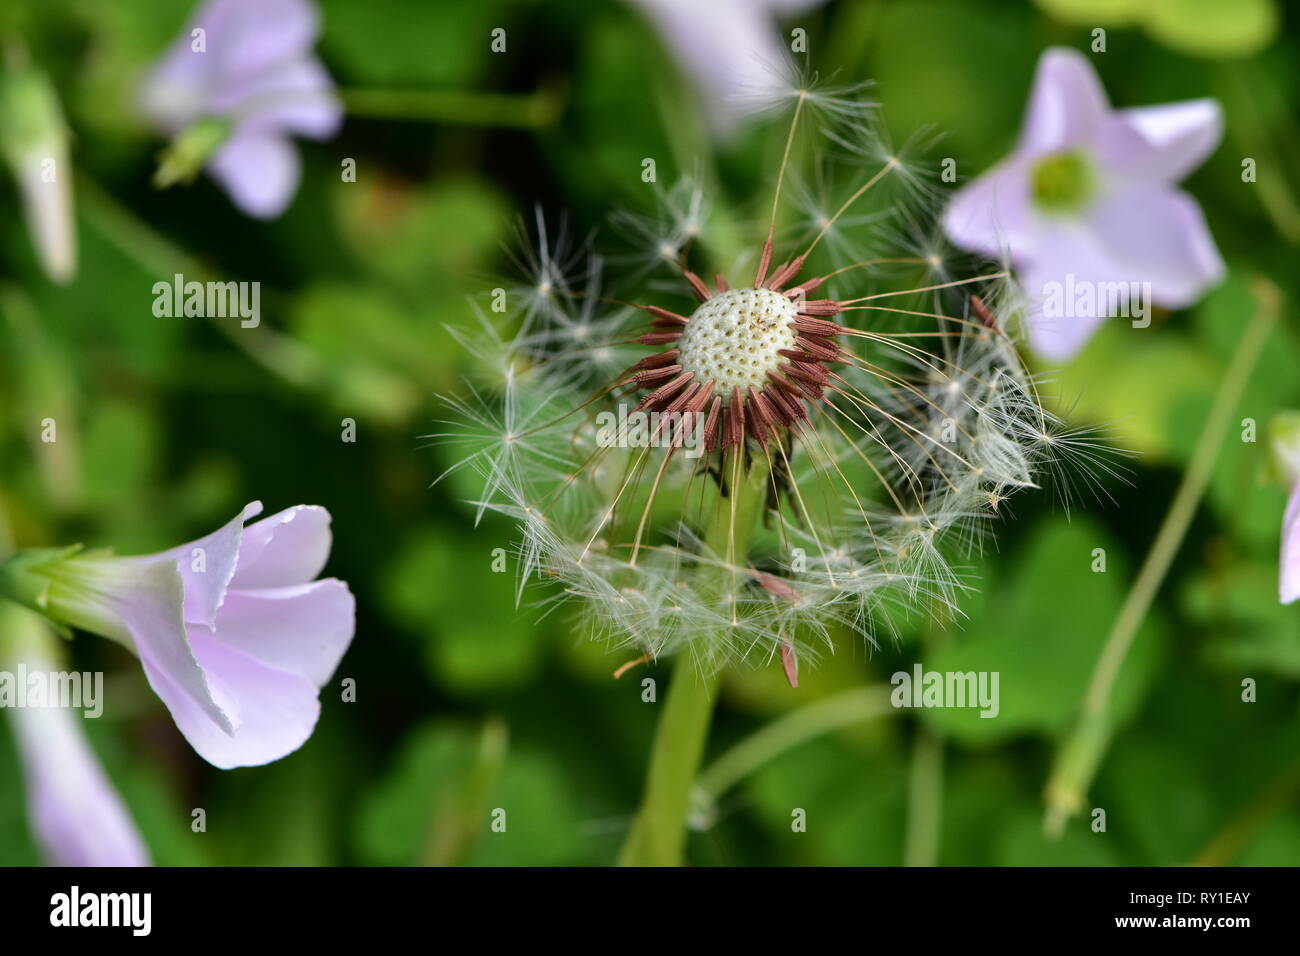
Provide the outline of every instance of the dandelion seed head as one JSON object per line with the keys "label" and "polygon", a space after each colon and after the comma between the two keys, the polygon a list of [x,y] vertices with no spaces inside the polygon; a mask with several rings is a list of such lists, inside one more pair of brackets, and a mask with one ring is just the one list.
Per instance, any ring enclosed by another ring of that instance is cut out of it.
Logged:
{"label": "dandelion seed head", "polygon": [[796,305],[786,296],[764,289],[739,288],[720,293],[699,306],[686,324],[679,346],[679,361],[683,371],[694,373],[697,381],[710,381],[725,394],[738,387],[746,392],[750,387],[761,388],[767,386],[767,375],[783,364],[782,351],[794,348],[797,335],[793,323],[798,315]]}
{"label": "dandelion seed head", "polygon": [[[469,469],[484,481],[473,507],[507,516],[519,524],[519,595],[538,582],[542,612],[573,605],[587,633],[654,658],[680,653],[711,669],[731,661],[792,668],[833,650],[832,635],[847,627],[874,644],[894,633],[893,615],[914,610],[955,617],[970,583],[960,557],[979,550],[1013,495],[1070,473],[1094,491],[1118,474],[1096,434],[1068,427],[1042,405],[1038,380],[1022,365],[1015,336],[1023,305],[1005,268],[953,257],[933,227],[936,205],[915,140],[894,149],[875,125],[859,87],[836,88],[798,72],[777,99],[793,107],[787,145],[803,123],[828,126],[814,137],[857,161],[855,182],[830,186],[823,162],[807,178],[779,171],[777,196],[744,257],[710,231],[709,196],[697,178],[657,192],[652,213],[612,217],[639,252],[608,259],[573,241],[565,224],[550,234],[539,214],[529,250],[515,257],[526,278],[500,326],[518,330],[508,339],[479,308],[473,329],[458,334],[477,359],[494,367],[493,385],[447,401],[452,413],[432,439],[457,450],[447,473]],[[902,197],[882,211],[863,204],[893,181]],[[710,262],[713,246],[726,247],[730,263]],[[677,275],[671,285],[650,278],[666,269]]]}

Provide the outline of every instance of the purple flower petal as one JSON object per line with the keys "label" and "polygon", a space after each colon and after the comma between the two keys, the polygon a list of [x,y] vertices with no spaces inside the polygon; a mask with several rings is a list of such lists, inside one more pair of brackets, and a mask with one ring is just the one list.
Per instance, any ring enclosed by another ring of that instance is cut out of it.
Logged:
{"label": "purple flower petal", "polygon": [[1288,604],[1300,599],[1300,483],[1296,483],[1289,499],[1283,522],[1280,561],[1279,591],[1282,604]]}
{"label": "purple flower petal", "polygon": [[[137,653],[149,684],[166,705],[181,732],[200,755],[218,767],[259,765],[285,756],[309,738],[319,714],[319,689],[331,677],[355,632],[355,602],[345,583],[332,579],[314,581],[330,550],[330,516],[323,507],[295,506],[245,528],[242,521],[261,512],[260,502],[251,504],[232,522],[213,534],[162,553],[141,558],[119,558],[94,554],[64,558],[51,569],[51,609],[58,619],[118,639]],[[191,564],[194,548],[203,548],[207,565],[200,571]]]}
{"label": "purple flower petal", "polygon": [[250,504],[223,527],[204,537],[161,553],[121,560],[148,563],[164,559],[175,562],[182,576],[184,587],[184,621],[212,626],[235,572],[241,553],[241,545],[245,522],[259,515],[263,507],[259,501]]}
{"label": "purple flower petal", "polygon": [[1089,141],[1095,136],[1109,113],[1109,101],[1092,66],[1082,54],[1072,49],[1059,47],[1046,50],[1039,61],[1017,151],[1024,154],[1038,155],[1070,148]]}
{"label": "purple flower petal", "polygon": [[1145,170],[1148,177],[1171,183],[1179,181],[1196,168],[1215,150],[1222,136],[1223,128],[1222,109],[1216,100],[1200,99],[1168,104],[1123,110],[1118,113],[1120,119],[1144,139],[1151,152]]}
{"label": "purple flower petal", "polygon": [[[5,709],[14,728],[23,768],[30,827],[48,864],[58,866],[149,866],[149,854],[123,803],[89,745],[83,731],[85,718],[75,709],[56,706],[24,706]],[[59,642],[39,616],[8,603],[0,609],[0,644],[7,653],[1,665],[10,670],[25,665],[29,673],[55,673],[62,670],[57,647]]]}
{"label": "purple flower petal", "polygon": [[294,196],[300,177],[300,161],[290,141],[276,133],[241,133],[237,134],[220,149],[209,164],[208,171],[226,190],[237,207],[243,212],[255,218],[270,219],[282,213]]}
{"label": "purple flower petal", "polygon": [[233,592],[223,607],[213,636],[215,640],[266,666],[303,677],[315,687],[323,686],[332,676],[351,641],[355,627],[355,600],[345,584],[335,579],[324,579],[309,584],[265,590]]}
{"label": "purple flower petal", "polygon": [[219,769],[261,765],[280,759],[299,748],[311,735],[319,716],[318,688],[301,676],[265,666],[217,640],[202,628],[191,627],[189,642],[204,671],[238,700],[239,724],[233,733],[225,734],[196,708],[183,701],[169,709],[179,729],[198,754]]}
{"label": "purple flower petal", "polygon": [[299,505],[268,517],[244,529],[243,546],[232,586],[241,589],[277,588],[305,583],[313,580],[325,565],[331,546],[330,516],[327,510],[318,506]]}
{"label": "purple flower petal", "polygon": [[1087,214],[1087,221],[1114,262],[1113,281],[1149,282],[1154,303],[1169,308],[1181,308],[1191,304],[1210,286],[1218,282],[1224,274],[1224,266],[1199,206],[1185,193],[1160,185],[1146,185],[1100,201]]}
{"label": "purple flower petal", "polygon": [[[1224,266],[1198,205],[1171,185],[1212,151],[1221,134],[1221,113],[1214,101],[1203,100],[1118,112],[1112,110],[1089,60],[1075,50],[1055,48],[1044,51],[1037,69],[1017,152],[955,194],[943,218],[945,233],[959,247],[1011,261],[1031,301],[1041,306],[1029,318],[1030,339],[1035,349],[1051,359],[1069,358],[1085,343],[1110,307],[1137,289],[1157,305],[1178,309],[1190,304],[1224,274]],[[1062,309],[1047,308],[1055,296]]]}
{"label": "purple flower petal", "polygon": [[139,108],[142,114],[165,132],[174,134],[209,113],[211,91],[215,85],[216,61],[204,52],[196,52],[191,49],[188,29],[177,43],[151,71],[140,88],[139,97]]}
{"label": "purple flower petal", "polygon": [[[1091,284],[1094,288],[1104,282],[1119,281],[1116,266],[1098,237],[1084,226],[1072,223],[1062,223],[1040,233],[1034,245],[1034,259],[1019,271],[1019,277],[1032,305],[1028,328],[1030,342],[1035,351],[1051,360],[1064,360],[1075,354],[1091,336],[1105,317],[1095,310],[1079,309],[1076,300],[1064,301],[1067,287],[1081,283]],[[1045,307],[1055,292],[1063,297],[1064,314],[1050,314]]]}
{"label": "purple flower petal", "polygon": [[[210,0],[197,14],[191,26],[203,27],[207,32],[207,55],[213,56],[216,62],[215,76],[223,80],[245,78],[270,70],[288,60],[309,55],[319,33],[319,20],[315,6],[307,0]],[[188,31],[183,40],[188,41]]]}
{"label": "purple flower petal", "polygon": [[[67,708],[14,708],[10,713],[15,728],[25,774],[30,825],[49,865],[84,867],[150,866],[149,854],[122,801],[92,751],[79,724],[84,718]],[[28,661],[28,667],[50,669],[50,665]]]}
{"label": "purple flower petal", "polygon": [[343,110],[333,91],[333,84],[322,66],[313,57],[284,63],[246,79],[232,80],[213,96],[212,107],[218,114],[234,117],[242,133],[274,131],[291,132],[314,139],[326,139],[336,134],[342,123]]}
{"label": "purple flower petal", "polygon": [[951,241],[958,246],[997,259],[1005,248],[1024,248],[1036,230],[1029,208],[1027,160],[1013,157],[957,191],[944,212],[943,226]]}
{"label": "purple flower petal", "polygon": [[773,18],[820,4],[825,0],[707,0],[633,0],[657,29],[672,56],[697,87],[714,131],[725,136],[734,131],[745,110],[741,95],[763,93],[778,83],[774,69],[784,62],[787,55]]}
{"label": "purple flower petal", "polygon": [[[299,160],[287,137],[292,133],[323,140],[337,133],[343,114],[327,72],[310,53],[320,30],[316,9],[308,0],[209,0],[146,80],[140,95],[141,111],[168,134],[175,135],[201,120],[222,119],[231,125],[229,137],[206,166],[243,212],[257,218],[272,218],[286,209],[299,183]],[[201,27],[205,32],[205,50],[195,52],[190,31]]]}
{"label": "purple flower petal", "polygon": [[319,690],[331,677],[351,641],[355,628],[355,601],[344,582],[328,579],[300,586],[256,591],[231,591],[221,610],[215,630],[190,625],[188,640],[211,683],[229,695],[240,716],[234,733],[222,734],[192,706],[173,709],[173,718],[194,749],[209,762],[221,768],[262,764],[279,759],[302,745],[311,735],[319,716]]}
{"label": "purple flower petal", "polygon": [[233,701],[221,697],[219,689],[210,685],[186,641],[184,615],[185,596],[184,581],[176,561],[163,556],[150,560],[93,556],[75,556],[61,563],[60,574],[64,587],[50,599],[52,608],[74,624],[118,640],[138,654],[150,685],[170,708],[184,704],[202,713],[226,734],[234,730]]}

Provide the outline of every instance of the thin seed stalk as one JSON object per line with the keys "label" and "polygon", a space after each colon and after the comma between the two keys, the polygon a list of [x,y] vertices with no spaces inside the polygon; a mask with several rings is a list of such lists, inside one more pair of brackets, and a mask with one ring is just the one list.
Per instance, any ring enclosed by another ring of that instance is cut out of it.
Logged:
{"label": "thin seed stalk", "polygon": [[1045,791],[1046,812],[1043,826],[1049,836],[1059,836],[1069,818],[1079,812],[1115,730],[1110,709],[1111,694],[1125,658],[1184,539],[1211,478],[1216,457],[1236,408],[1280,310],[1280,291],[1271,283],[1257,276],[1253,289],[1258,305],[1240,340],[1234,357],[1220,385],[1187,470],[1147,556],[1117,616],[1095,666],[1075,727],[1059,748]]}
{"label": "thin seed stalk", "polygon": [[[720,676],[711,663],[684,656],[675,669],[656,731],[641,805],[618,859],[619,866],[679,866],[684,864],[688,821],[692,805],[693,789],[707,742]],[[730,497],[719,499],[719,506],[705,537],[709,551],[736,567],[743,566],[753,526],[766,495],[768,463],[756,457],[740,480],[729,482]],[[719,571],[719,600],[740,584],[734,570],[726,566]]]}

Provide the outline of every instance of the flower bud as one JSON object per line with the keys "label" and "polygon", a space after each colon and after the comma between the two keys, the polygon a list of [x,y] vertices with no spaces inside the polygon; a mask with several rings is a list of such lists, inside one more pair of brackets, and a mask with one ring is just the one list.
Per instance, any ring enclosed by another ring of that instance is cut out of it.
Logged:
{"label": "flower bud", "polygon": [[41,265],[50,278],[62,284],[75,275],[77,256],[68,144],[69,135],[53,85],[43,73],[27,66],[0,72],[0,152],[15,177],[22,199],[25,217]]}

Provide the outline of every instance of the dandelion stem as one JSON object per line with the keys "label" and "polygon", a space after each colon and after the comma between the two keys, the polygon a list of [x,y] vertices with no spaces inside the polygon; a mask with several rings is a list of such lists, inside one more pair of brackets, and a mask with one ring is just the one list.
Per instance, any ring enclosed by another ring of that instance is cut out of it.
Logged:
{"label": "dandelion stem", "polygon": [[1076,726],[1060,747],[1045,790],[1046,810],[1044,826],[1049,835],[1059,836],[1069,818],[1079,811],[1114,730],[1109,707],[1113,686],[1130,647],[1185,536],[1212,475],[1214,464],[1234,411],[1276,319],[1280,305],[1278,288],[1261,276],[1251,282],[1258,306],[1241,338],[1229,368],[1220,385],[1187,470],[1154,541],[1116,619],[1095,666]]}
{"label": "dandelion stem", "polygon": [[683,862],[686,839],[686,821],[690,810],[691,786],[706,744],[719,675],[703,670],[690,658],[683,660],[674,673],[656,732],[642,804],[619,858],[619,864],[625,866],[678,866]]}
{"label": "dandelion stem", "polygon": [[[720,676],[710,662],[687,657],[679,664],[673,676],[653,744],[642,803],[617,862],[623,866],[678,866],[684,862],[687,820],[692,808],[693,785],[703,756]],[[718,599],[734,601],[734,593],[748,575],[741,574],[753,525],[765,498],[768,469],[764,460],[754,459],[743,476],[739,471],[740,450],[734,451],[738,480],[729,481],[727,498],[721,499],[706,536],[706,547],[715,555],[736,555],[718,568]]]}

